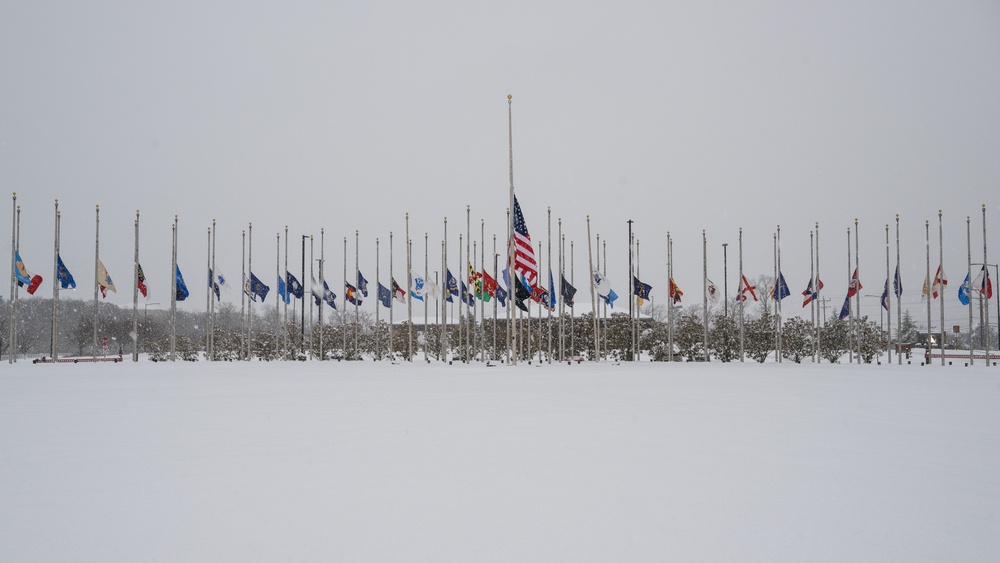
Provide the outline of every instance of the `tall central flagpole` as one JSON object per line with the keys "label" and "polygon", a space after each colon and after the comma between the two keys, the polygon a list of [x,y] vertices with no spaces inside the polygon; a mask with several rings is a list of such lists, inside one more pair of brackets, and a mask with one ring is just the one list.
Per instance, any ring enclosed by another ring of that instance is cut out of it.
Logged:
{"label": "tall central flagpole", "polygon": [[[206,305],[205,342],[205,356],[206,360],[210,360],[210,351],[211,325],[209,320],[211,313],[211,303],[212,299],[213,275],[211,260],[212,252],[211,253],[212,228],[207,226],[206,241],[206,266],[208,281],[208,289],[206,293]],[[133,283],[133,293],[135,294],[137,290],[136,283]]]}
{"label": "tall central flagpole", "polygon": [[745,361],[744,320],[745,300],[744,290],[748,289],[744,286],[743,257],[742,227],[739,227],[739,262],[740,282],[739,287],[741,288],[740,299],[740,319],[739,326],[740,348],[740,359],[741,363]]}
{"label": "tall central flagpole", "polygon": [[347,276],[347,237],[344,237],[343,242],[343,275],[344,281],[342,303],[342,309],[340,313],[341,322],[342,344],[342,356],[345,360],[348,358],[347,353],[347,329],[346,316]]}
{"label": "tall central flagpole", "polygon": [[94,319],[93,328],[92,351],[92,357],[95,361],[97,356],[99,315],[98,288],[99,284],[98,280],[99,270],[99,231],[100,233],[99,204],[95,208],[95,265],[94,288]]}
{"label": "tall central flagpole", "polygon": [[985,316],[985,320],[983,324],[986,343],[985,347],[986,355],[986,366],[990,365],[990,351],[989,326],[989,294],[987,290],[987,277],[988,273],[987,256],[987,242],[986,219],[986,205],[982,204],[983,243],[983,267],[984,277],[981,286],[981,292],[986,299]]}
{"label": "tall central flagpole", "polygon": [[[548,311],[547,317],[548,339],[547,361],[550,365],[552,362],[553,342],[552,339],[552,315],[553,309],[552,305],[555,295],[553,295],[554,289],[550,284],[549,289],[550,293],[548,298],[549,302],[545,304]],[[551,237],[552,231],[551,226],[551,207],[547,207],[548,234],[547,247],[547,255],[548,271],[550,275],[550,281],[552,278],[552,265],[551,261],[552,253],[552,244]]]}
{"label": "tall central flagpole", "polygon": [[628,225],[629,263],[629,271],[627,279],[628,286],[633,290],[628,296],[629,308],[629,361],[635,361],[635,351],[632,345],[634,329],[635,282],[635,273],[633,261],[633,249],[634,241],[632,229],[633,220],[627,220]]}
{"label": "tall central flagpole", "polygon": [[442,293],[439,330],[440,332],[440,356],[442,361],[447,361],[446,350],[447,352],[447,332],[446,328],[447,324],[447,300],[449,293],[447,277],[447,217],[443,217],[443,236],[441,244],[441,289]]}
{"label": "tall central flagpole", "polygon": [[[378,327],[380,318],[379,304],[376,301],[375,310],[375,326],[376,330],[374,332],[375,357],[379,358],[380,347]],[[376,277],[377,287],[380,283],[380,256],[379,258],[380,251],[379,247],[380,243],[379,237],[376,237]]]}
{"label": "tall central flagpole", "polygon": [[588,256],[591,297],[593,316],[594,350],[595,350],[594,361],[598,361],[599,356],[598,352],[599,350],[597,326],[597,310],[595,284],[595,272],[593,264],[593,254],[591,241],[590,218],[589,213],[586,217],[588,238]]}
{"label": "tall central flagpole", "polygon": [[300,343],[301,351],[304,358],[308,348],[306,338],[305,321],[306,297],[304,287],[306,280],[305,273],[306,255],[305,242],[309,235],[301,235],[301,276],[300,280],[303,287],[302,303],[300,305]]}
{"label": "tall central flagpole", "polygon": [[814,291],[817,295],[815,306],[817,322],[815,327],[816,341],[816,361],[818,364],[821,352],[821,336],[822,334],[820,329],[825,323],[823,316],[824,311],[821,309],[819,299],[823,298],[820,294],[821,290],[819,286],[821,282],[820,271],[820,240],[819,221],[815,222],[816,242],[816,267],[814,283]]}
{"label": "tall central flagpole", "polygon": [[[558,361],[561,362],[565,360],[564,332],[565,299],[561,294],[559,298],[558,339],[559,348],[558,357]],[[562,234],[562,220],[558,217],[557,237],[557,241],[559,249],[558,262],[558,270],[560,277],[560,293],[563,286],[565,263],[564,265],[565,240]]]}
{"label": "tall central flagpole", "polygon": [[8,349],[8,363],[14,363],[15,353],[14,341],[16,333],[15,312],[15,297],[16,279],[15,275],[16,261],[15,259],[16,251],[16,192],[14,192],[12,198],[12,228],[11,249],[10,272],[10,307]]}
{"label": "tall central flagpole", "polygon": [[[133,341],[133,362],[138,362],[138,285],[139,263],[139,219],[140,217],[139,210],[136,210],[136,218],[134,224],[134,261],[133,290],[133,324],[131,337]],[[57,222],[59,221],[57,212]],[[57,357],[53,355],[54,360]]]}
{"label": "tall central flagpole", "polygon": [[673,361],[674,352],[673,341],[673,305],[674,291],[673,287],[672,238],[670,231],[667,231],[667,265],[668,287],[667,310],[668,340],[668,347],[669,361]]}
{"label": "tall central flagpole", "polygon": [[394,320],[393,307],[396,293],[393,284],[394,280],[393,273],[393,244],[394,236],[392,230],[389,233],[389,275],[390,279],[389,288],[391,293],[390,297],[389,318],[389,325],[388,336],[389,338],[388,349],[390,360],[394,360],[393,331],[393,324]]}
{"label": "tall central flagpole", "polygon": [[[290,289],[288,285],[288,260],[289,248],[288,227],[287,223],[284,228],[284,240],[285,246],[284,251],[284,274],[278,273],[285,280],[286,295],[281,306],[283,310],[283,317],[281,331],[284,339],[286,359],[291,357],[289,342],[288,307],[288,303],[291,301],[290,296]],[[293,322],[294,320],[294,308],[293,310]]]}
{"label": "tall central flagpole", "polygon": [[926,256],[926,273],[924,290],[927,304],[927,336],[925,349],[926,365],[930,364],[932,320],[931,315],[932,281],[930,277],[930,253],[929,230],[929,220],[925,220],[925,234]]}
{"label": "tall central flagpole", "polygon": [[890,279],[890,250],[889,225],[885,224],[886,244],[886,284],[885,288],[886,298],[886,310],[888,334],[887,335],[887,363],[891,366],[892,359],[893,337],[892,339],[891,306],[892,300],[889,289]]}
{"label": "tall central flagpole", "polygon": [[[424,357],[425,363],[429,362],[428,352],[427,347],[429,343],[430,334],[428,329],[429,325],[429,298],[430,292],[425,291],[423,302],[424,306],[424,316],[423,320],[424,334],[424,342],[422,346],[424,353]],[[425,281],[425,287],[429,285],[429,233],[425,231],[425,266],[423,274]]]}
{"label": "tall central flagpole", "polygon": [[[810,229],[810,276],[809,291],[815,294],[816,288],[815,261],[815,232]],[[811,330],[816,331],[816,313],[815,300],[810,296],[810,303]],[[813,339],[811,352],[813,357],[813,362],[818,364],[818,347],[815,339]]]}
{"label": "tall central flagpole", "polygon": [[[355,306],[355,326],[354,335],[355,343],[354,341],[355,350],[359,352],[359,356],[360,358],[359,337],[360,326],[359,311],[359,306],[356,299]],[[355,267],[356,277],[359,273],[359,230],[356,229]],[[356,288],[360,291],[360,287]],[[377,304],[376,309],[377,311]]]}
{"label": "tall central flagpole", "polygon": [[941,336],[940,341],[941,361],[941,365],[945,366],[944,347],[944,336],[945,332],[944,327],[944,294],[945,296],[943,261],[943,241],[942,210],[939,209],[938,218],[939,216],[939,266],[941,274],[941,291],[940,289],[941,298],[939,303],[940,309],[940,320]]}
{"label": "tall central flagpole", "polygon": [[[853,312],[848,311],[849,329],[849,363],[853,363],[854,361],[855,336],[854,325],[854,317]],[[851,228],[847,227],[847,263],[848,267],[847,271],[848,275],[848,291],[850,291],[852,278],[851,273]],[[850,302],[848,296],[848,305]]]}
{"label": "tall central flagpole", "polygon": [[[252,335],[253,317],[253,305],[255,298],[252,294],[247,302],[247,346],[246,355],[247,359],[252,358],[253,352],[253,339]],[[247,269],[251,280],[250,289],[253,295],[252,279],[253,275],[252,270],[252,222],[248,222],[248,239],[247,262]]]}
{"label": "tall central flagpole", "polygon": [[246,359],[246,304],[249,288],[249,279],[246,274],[246,230],[241,230],[241,281],[242,285],[241,296],[240,351],[240,359]]}
{"label": "tall central flagpole", "polygon": [[[855,293],[855,306],[852,317],[855,321],[855,328],[854,343],[857,348],[856,353],[857,363],[862,363],[861,350],[860,333],[859,335],[861,318],[860,313],[860,286]],[[858,280],[860,280],[859,263],[859,233],[858,219],[854,218],[855,229],[854,233],[855,249],[854,257],[855,263],[855,272],[858,276]]]}
{"label": "tall central flagpole", "polygon": [[407,345],[407,361],[412,362],[413,358],[412,330],[413,326],[412,311],[412,288],[413,284],[412,275],[412,241],[409,234],[409,215],[407,211],[405,218],[405,237],[407,252],[407,320],[408,324]]}
{"label": "tall central flagpole", "polygon": [[972,333],[973,325],[972,298],[972,279],[971,275],[972,271],[971,240],[971,217],[967,215],[967,272],[966,283],[969,284],[965,287],[969,301],[967,304],[968,314],[968,335],[969,357],[969,366],[974,365],[974,360],[973,337]]}
{"label": "tall central flagpole", "polygon": [[[218,272],[216,268],[216,251],[217,229],[216,221],[213,217],[212,224],[212,240],[211,261],[213,278],[211,281],[211,291],[214,293],[218,278]],[[210,324],[210,346],[209,357],[213,362],[216,356],[214,351],[215,333],[215,310],[216,300],[212,300],[209,320]]]}
{"label": "tall central flagpole", "polygon": [[319,264],[319,283],[320,303],[318,307],[319,337],[318,335],[320,361],[325,361],[324,335],[325,329],[323,314],[324,310],[323,306],[326,300],[325,263],[325,228],[321,228],[321,248]]}
{"label": "tall central flagpole", "polygon": [[782,302],[783,297],[781,283],[782,279],[781,258],[780,224],[776,226],[776,264],[777,274],[775,280],[775,293],[776,309],[777,313],[775,321],[777,344],[776,359],[777,363],[782,363],[783,348],[782,329]]}
{"label": "tall central flagpole", "polygon": [[[893,279],[893,291],[896,295],[896,342],[899,343],[900,330],[903,326],[903,279]],[[899,212],[896,215],[896,272],[899,273]],[[896,349],[896,365],[903,365],[903,355],[899,352],[902,350]]]}
{"label": "tall central flagpole", "polygon": [[[509,274],[509,287],[512,304],[517,300],[514,266],[514,227],[513,223],[514,195],[513,158],[512,139],[512,95],[508,93],[508,121],[509,143],[509,180],[508,233],[507,267]],[[513,307],[507,307],[508,321],[509,355],[509,365],[517,365],[517,355],[515,351],[515,345],[517,336],[514,321]]]}
{"label": "tall central flagpole", "polygon": [[58,318],[59,290],[60,286],[58,274],[59,247],[60,241],[60,219],[58,205],[58,199],[56,199],[54,206],[54,255],[53,260],[54,266],[53,279],[53,296],[51,337],[50,341],[51,345],[50,356],[53,360],[58,360]]}
{"label": "tall central flagpole", "polygon": [[171,307],[170,318],[171,322],[170,343],[170,355],[171,361],[176,361],[176,307],[177,285],[177,239],[178,217],[176,214],[172,228],[172,257],[171,280]]}
{"label": "tall central flagpole", "polygon": [[703,282],[702,286],[703,290],[703,349],[704,361],[709,362],[708,322],[708,303],[707,280],[707,233],[703,228]]}
{"label": "tall central flagpole", "polygon": [[[276,300],[275,307],[275,345],[276,357],[279,355],[276,353],[282,349],[282,339],[281,334],[283,331],[281,309],[281,303]],[[281,280],[280,267],[280,258],[281,236],[280,231],[276,235],[276,281]],[[210,276],[209,285],[209,292],[211,295],[212,289],[212,280]],[[279,292],[277,295],[279,300],[283,301],[284,297]],[[287,285],[286,287],[286,296],[287,294]]]}

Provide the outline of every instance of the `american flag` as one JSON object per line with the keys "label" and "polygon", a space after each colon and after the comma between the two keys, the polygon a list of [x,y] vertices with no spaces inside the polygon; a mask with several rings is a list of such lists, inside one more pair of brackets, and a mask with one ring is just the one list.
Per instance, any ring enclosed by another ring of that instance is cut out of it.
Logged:
{"label": "american flag", "polygon": [[538,267],[536,258],[526,224],[518,202],[515,195],[514,200],[513,228],[514,230],[514,270],[520,273],[527,279],[530,284],[534,284],[538,277]]}

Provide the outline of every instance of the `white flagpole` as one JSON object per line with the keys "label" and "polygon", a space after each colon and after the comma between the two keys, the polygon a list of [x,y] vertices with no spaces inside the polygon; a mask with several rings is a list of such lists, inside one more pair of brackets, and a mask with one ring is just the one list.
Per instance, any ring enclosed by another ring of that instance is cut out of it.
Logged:
{"label": "white flagpole", "polygon": [[54,205],[54,253],[53,262],[54,266],[53,281],[52,329],[50,342],[51,344],[50,356],[54,361],[58,361],[58,316],[59,294],[60,283],[58,277],[58,267],[60,236],[60,224],[58,204],[57,198]]}
{"label": "white flagpole", "polygon": [[709,362],[708,322],[708,305],[707,282],[707,234],[705,229],[703,229],[703,281],[702,285],[703,293],[703,353],[705,362]]}
{"label": "white flagpole", "polygon": [[672,260],[672,236],[669,230],[667,233],[667,265],[668,287],[667,312],[668,338],[668,347],[669,361],[673,361],[674,350],[673,345],[673,323],[672,314],[674,298]]}
{"label": "white flagpole", "polygon": [[[899,343],[899,330],[903,325],[903,286],[902,273],[900,273],[899,288],[899,294],[896,295],[896,342]],[[896,271],[899,272],[899,212],[896,215]],[[900,350],[896,350],[896,365],[903,365],[903,356],[900,352]],[[897,282],[894,276],[892,282]],[[892,290],[895,294],[895,289]]]}
{"label": "white flagpole", "polygon": [[[744,325],[745,296],[744,291],[748,288],[744,287],[743,256],[742,231],[742,227],[739,227],[739,260],[740,282],[738,287],[742,288],[740,295],[740,321],[739,325],[740,347],[740,359],[741,363],[745,361]],[[671,349],[671,354],[674,352]]]}
{"label": "white flagpole", "polygon": [[[247,359],[253,358],[253,339],[252,335],[253,317],[253,304],[256,298],[252,298],[247,301]],[[248,225],[248,240],[247,267],[251,281],[251,292],[253,293],[252,281],[253,277],[252,268],[252,221]]]}
{"label": "white flagpole", "polygon": [[[468,266],[474,261],[474,257],[470,251],[472,241],[471,232],[471,206],[466,205],[467,214],[466,253],[465,257],[466,267],[464,276],[467,282],[471,282],[468,275]],[[469,363],[472,350],[472,337],[471,333],[475,325],[475,308],[473,305],[472,310],[472,321],[471,326],[465,326],[460,322],[460,330],[464,330],[465,338],[465,349],[463,357],[463,363]],[[465,314],[466,323],[468,324],[469,314],[466,309]],[[472,294],[472,287],[468,287],[467,291]],[[465,309],[466,304],[463,303],[463,307],[460,309]],[[462,317],[460,314],[460,321]]]}
{"label": "white flagpole", "polygon": [[[816,289],[815,262],[815,234],[813,230],[810,230],[810,276],[809,291],[815,293]],[[814,332],[816,329],[816,317],[815,300],[810,294],[810,305],[811,327]],[[812,346],[813,363],[818,363],[818,348],[815,339],[813,339]]]}
{"label": "white flagpole", "polygon": [[[131,337],[133,341],[133,362],[138,362],[138,292],[139,252],[139,221],[140,215],[139,210],[136,210],[136,218],[134,224],[134,263],[133,288],[133,324]],[[59,221],[58,212],[57,214],[57,225]],[[58,239],[58,231],[57,233],[57,241]]]}
{"label": "white flagpole", "polygon": [[820,273],[820,238],[819,221],[815,222],[816,242],[815,280],[814,291],[817,295],[815,306],[817,323],[815,328],[816,332],[816,361],[819,363],[821,352],[821,327],[825,325],[824,311],[821,307],[821,300],[825,298],[820,294],[819,284],[821,280]]}
{"label": "white flagpole", "polygon": [[778,344],[775,357],[780,365],[781,361],[781,351],[783,343],[781,340],[781,260],[781,225],[777,225],[777,230],[774,236],[774,266],[777,270],[777,274],[774,277],[774,291],[775,311],[777,311],[774,321],[774,334]]}
{"label": "white flagpole", "polygon": [[[424,353],[424,357],[425,363],[429,363],[428,351],[428,347],[430,335],[429,330],[429,293],[425,289],[423,302],[424,306],[424,317],[423,321],[424,343],[422,346]],[[423,274],[425,281],[425,287],[429,284],[429,234],[425,230],[425,268]]]}
{"label": "white flagpole", "polygon": [[[571,356],[575,356],[575,332],[574,328],[575,324],[575,299],[570,308],[570,348]],[[575,278],[574,280],[575,267],[574,257],[575,241],[570,240],[570,284],[575,286]]]}
{"label": "white flagpole", "polygon": [[[360,359],[359,336],[360,327],[359,310],[359,306],[356,299],[355,306],[355,312],[354,343],[355,349]],[[356,278],[360,272],[359,269],[359,232],[357,229],[356,231],[355,266]],[[356,284],[360,281],[356,279]],[[360,291],[360,287],[357,287],[358,291]],[[376,311],[377,309],[377,303],[376,305]]]}
{"label": "white flagpole", "polygon": [[95,265],[94,288],[94,317],[92,347],[92,358],[96,361],[97,354],[99,315],[98,289],[99,255],[99,228],[100,224],[99,213],[99,204],[95,208]]}
{"label": "white flagpole", "polygon": [[172,228],[172,257],[171,280],[171,306],[170,319],[171,323],[170,340],[170,355],[171,361],[176,361],[176,319],[177,265],[177,239],[178,217],[176,214]]}
{"label": "white flagpole", "polygon": [[[508,94],[507,98],[508,102],[509,157],[509,180],[510,178],[508,217],[508,236],[507,265],[510,281],[510,297],[516,302],[516,288],[514,266],[514,228],[513,224],[514,194],[513,160],[512,137],[512,95]],[[515,349],[517,335],[514,323],[513,307],[507,307],[508,319],[508,336],[510,345],[508,365],[517,365],[517,355]]]}
{"label": "white flagpole", "polygon": [[479,271],[481,287],[480,296],[479,328],[478,330],[480,357],[481,362],[486,361],[485,330],[485,299],[486,294],[485,269],[486,265],[485,238],[485,220],[481,217],[481,231],[480,244],[481,248],[480,265]]}
{"label": "white flagpole", "polygon": [[[288,311],[288,303],[292,300],[288,297],[290,290],[288,283],[288,260],[289,248],[288,225],[285,225],[284,232],[285,251],[284,254],[284,274],[278,274],[285,280],[286,293],[286,297],[283,301],[282,305],[283,313],[283,319],[281,331],[283,335],[285,345],[286,359],[291,357],[289,342]],[[294,316],[294,308],[293,310],[293,318]]]}
{"label": "white flagpole", "polygon": [[[207,226],[206,241],[206,266],[208,277],[208,289],[206,295],[206,307],[205,338],[204,342],[205,346],[205,356],[207,361],[209,358],[209,354],[211,330],[210,322],[208,319],[210,315],[212,291],[212,278],[213,274],[211,266],[211,248],[212,228]],[[136,294],[138,288],[134,287],[133,293]],[[138,285],[134,283],[133,286]]]}
{"label": "white flagpole", "polygon": [[[276,352],[275,356],[277,357],[277,351],[281,350],[281,332],[282,327],[281,312],[281,308],[280,303],[276,301],[275,306],[275,348]],[[281,236],[279,231],[276,235],[276,282],[280,277],[280,256]],[[210,277],[209,284],[209,293],[211,298],[213,280]],[[278,293],[276,287],[276,294],[279,300],[283,301],[283,297]],[[287,285],[286,290],[287,293]]]}
{"label": "white flagpole", "polygon": [[985,320],[983,324],[986,343],[985,349],[986,355],[986,365],[990,366],[990,343],[988,326],[990,326],[989,321],[989,297],[986,288],[988,272],[987,255],[987,242],[986,219],[986,205],[982,203],[983,244],[983,263],[984,277],[981,290],[982,294],[986,301],[985,312]]}
{"label": "white flagpole", "polygon": [[595,281],[594,277],[593,254],[591,244],[590,217],[588,213],[586,217],[588,237],[588,256],[590,284],[593,315],[593,325],[595,352],[594,361],[598,361],[599,355],[597,312],[598,312],[596,301]]}
{"label": "white flagpole", "polygon": [[[854,333],[854,316],[852,311],[848,311],[849,329],[849,363],[853,363],[854,361],[855,334]],[[851,246],[851,228],[847,227],[847,240],[848,290],[850,291],[852,278],[851,273],[851,255],[852,251]],[[850,297],[848,297],[848,303],[850,307]]]}
{"label": "white flagpole", "polygon": [[344,257],[343,266],[344,285],[342,287],[342,309],[340,313],[342,338],[342,357],[345,361],[348,358],[347,353],[347,332],[346,313],[347,279],[346,275],[347,269],[347,237],[343,238],[344,247],[343,255]]}
{"label": "white flagpole", "polygon": [[[217,223],[213,217],[212,224],[212,240],[211,261],[213,278],[210,291],[214,292],[215,287],[218,282],[218,278],[219,274],[217,270],[216,257]],[[213,362],[216,356],[214,352],[215,332],[215,316],[216,300],[211,300],[210,321],[210,358]]]}
{"label": "white flagpole", "polygon": [[940,307],[940,316],[941,336],[940,340],[941,364],[943,367],[945,364],[944,349],[945,332],[944,317],[944,303],[945,291],[943,263],[943,243],[942,210],[939,209],[939,266],[941,274]]}
{"label": "white flagpole", "polygon": [[241,325],[240,338],[241,342],[240,353],[241,359],[246,359],[246,311],[247,291],[249,287],[249,282],[246,273],[246,230],[241,230],[242,247],[241,262]]}
{"label": "white flagpole", "polygon": [[463,272],[466,269],[461,267],[463,259],[462,251],[463,233],[458,232],[458,273],[457,280],[459,284],[460,296],[460,304],[458,307],[458,334],[457,349],[461,357],[461,362],[466,363],[465,344],[463,337],[463,314],[465,307],[465,295],[461,295],[461,285],[464,279]]}
{"label": "white flagpole", "polygon": [[[854,320],[855,329],[854,336],[854,342],[857,349],[856,354],[857,361],[860,365],[862,361],[860,350],[861,345],[858,331],[860,331],[860,313],[861,305],[860,300],[861,296],[859,287],[855,294],[855,302],[856,306],[852,312],[852,317]],[[854,234],[855,250],[854,254],[855,266],[854,272],[858,274],[858,280],[860,280],[859,263],[859,229],[858,220],[856,217],[854,220],[855,227]]]}
{"label": "white flagpole", "polygon": [[[548,339],[547,361],[551,365],[553,348],[552,335],[552,306],[551,308],[552,299],[556,296],[549,294],[549,303],[546,303],[546,308],[548,311],[547,317]],[[547,219],[548,223],[547,228],[548,232],[547,239],[547,252],[546,254],[548,266],[548,271],[551,278],[552,268],[551,258],[552,256],[552,246],[551,237],[552,231],[551,226],[551,207],[547,207]],[[550,293],[554,291],[554,287],[549,287]]]}
{"label": "white flagpole", "polygon": [[17,206],[16,201],[16,192],[14,192],[12,199],[12,226],[10,274],[10,304],[9,327],[8,350],[8,363],[14,363],[15,359],[15,346],[14,346],[16,331],[16,306],[15,301],[16,279],[15,274],[16,262],[15,257],[17,249],[16,246],[16,210]]}
{"label": "white flagpole", "polygon": [[[602,358],[602,345],[604,341],[601,334],[606,327],[606,321],[605,317],[606,309],[606,302],[600,301],[600,295],[598,294],[597,306],[601,308],[601,312],[595,311],[595,315],[601,315],[595,328],[595,333],[597,337],[597,347],[594,352],[598,358]],[[601,238],[599,232],[596,235],[596,268],[599,273],[601,272]],[[606,268],[604,272],[606,275]]]}
{"label": "white flagpole", "polygon": [[560,288],[559,303],[558,334],[559,351],[558,354],[558,360],[561,364],[565,359],[564,331],[565,299],[561,293],[563,285],[565,264],[564,265],[565,240],[562,234],[562,220],[558,217],[557,238],[559,247],[558,268],[560,279],[559,290]]}
{"label": "white flagpole", "polygon": [[926,295],[927,307],[927,339],[925,349],[926,365],[930,365],[931,341],[931,321],[932,323],[931,314],[932,282],[930,275],[930,253],[929,230],[929,220],[925,220],[926,265],[927,271],[925,281],[927,293]]}
{"label": "white flagpole", "polygon": [[447,262],[446,258],[447,252],[447,220],[445,217],[445,236],[441,243],[441,288],[442,293],[441,300],[441,309],[440,313],[441,317],[439,325],[440,355],[440,361],[448,362],[447,355],[448,335],[446,330],[447,322],[447,299],[449,292],[447,277]]}
{"label": "white flagpole", "polygon": [[407,297],[407,321],[408,325],[407,344],[407,362],[413,362],[413,346],[412,342],[413,338],[412,299],[412,287],[413,283],[412,276],[412,241],[409,234],[409,215],[407,211],[405,218],[405,237],[407,252],[407,281],[406,285]]}
{"label": "white flagpole", "polygon": [[966,288],[969,301],[967,305],[968,313],[968,334],[969,356],[969,366],[974,365],[973,336],[972,337],[973,323],[972,300],[972,288],[971,235],[971,217],[967,215],[967,277],[968,285]]}
{"label": "white flagpole", "polygon": [[325,228],[321,228],[321,248],[319,264],[319,282],[320,304],[318,305],[319,339],[319,351],[320,361],[325,361],[324,335],[325,329],[323,314],[326,297],[325,266]]}
{"label": "white flagpole", "polygon": [[375,356],[377,360],[380,356],[379,328],[380,316],[378,293],[379,293],[378,287],[380,283],[380,253],[379,246],[380,242],[379,237],[376,237],[376,295],[377,293],[375,308],[375,329],[374,333],[375,351]]}
{"label": "white flagpole", "polygon": [[887,364],[891,366],[892,358],[893,341],[892,334],[891,311],[892,297],[890,287],[890,250],[889,225],[885,224],[886,242],[886,285],[885,290],[887,301],[886,305],[887,327],[888,331],[887,338]]}

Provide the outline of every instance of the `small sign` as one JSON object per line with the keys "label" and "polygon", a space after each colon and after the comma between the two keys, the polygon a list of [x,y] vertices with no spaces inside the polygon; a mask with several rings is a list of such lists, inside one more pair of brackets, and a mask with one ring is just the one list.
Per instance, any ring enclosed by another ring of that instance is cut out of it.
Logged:
{"label": "small sign", "polygon": [[960,334],[961,330],[960,325],[953,325],[953,333],[958,334]]}

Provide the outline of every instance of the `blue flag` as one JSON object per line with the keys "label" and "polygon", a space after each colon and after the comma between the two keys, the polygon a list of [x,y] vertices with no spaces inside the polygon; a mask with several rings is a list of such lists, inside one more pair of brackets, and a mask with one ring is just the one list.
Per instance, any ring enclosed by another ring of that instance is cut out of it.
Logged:
{"label": "blue flag", "polygon": [[286,283],[282,276],[278,275],[277,278],[277,290],[279,298],[282,301],[286,304],[289,304],[291,300],[290,295],[286,288]]}
{"label": "blue flag", "polygon": [[304,289],[302,285],[290,272],[286,271],[286,292],[299,299],[303,299],[304,295]]}
{"label": "blue flag", "polygon": [[60,283],[61,289],[76,289],[76,283],[73,277],[66,267],[61,259],[61,256],[57,256],[57,264],[58,262],[57,271],[57,277]]}
{"label": "blue flag", "polygon": [[461,283],[461,297],[462,301],[468,305],[473,308],[475,307],[475,299],[473,293],[469,292],[464,279]]}
{"label": "blue flag", "polygon": [[882,307],[887,311],[889,311],[889,279],[887,278],[884,285],[884,290],[880,300]]}
{"label": "blue flag", "polygon": [[900,274],[899,264],[897,264],[894,277],[893,283],[893,287],[894,293],[897,298],[901,296],[903,290],[901,281]]}
{"label": "blue flag", "polygon": [[969,305],[970,301],[970,289],[971,285],[970,280],[970,276],[971,275],[967,274],[964,281],[960,286],[958,292],[958,298],[962,305]]}
{"label": "blue flag", "polygon": [[651,286],[640,281],[637,277],[633,276],[634,295],[644,300],[649,300],[649,294],[651,290]]}
{"label": "blue flag", "polygon": [[218,302],[221,298],[220,287],[218,283],[215,281],[215,277],[212,269],[209,267],[208,274],[208,286],[215,295]]}
{"label": "blue flag", "polygon": [[357,272],[357,288],[365,298],[368,296],[368,281],[364,277],[359,269]]}
{"label": "blue flag", "polygon": [[387,288],[378,281],[378,299],[384,307],[389,308],[391,307],[391,293],[388,288]]}
{"label": "blue flag", "polygon": [[452,296],[459,296],[459,291],[458,284],[456,279],[448,268],[447,272],[446,285],[448,294],[447,301],[449,302],[453,302]]}
{"label": "blue flag", "polygon": [[189,292],[184,281],[178,264],[176,267],[176,300],[181,301],[185,300],[189,296]]}
{"label": "blue flag", "polygon": [[548,306],[549,310],[554,311],[557,303],[557,299],[555,289],[553,275],[550,269],[549,276],[549,293]]}
{"label": "blue flag", "polygon": [[842,320],[846,318],[850,315],[850,294],[845,299],[841,310],[839,314],[839,320]]}
{"label": "blue flag", "polygon": [[410,293],[413,298],[422,301],[424,300],[423,293],[424,295],[424,287],[425,283],[423,278],[414,276],[412,279],[412,285]]}
{"label": "blue flag", "polygon": [[504,307],[506,306],[506,299],[509,293],[503,287],[497,286],[495,292],[495,296],[501,306]]}
{"label": "blue flag", "polygon": [[779,271],[778,281],[775,285],[774,290],[772,294],[775,299],[779,301],[786,297],[790,296],[790,291],[786,283],[782,273]]}
{"label": "blue flag", "polygon": [[252,295],[255,295],[260,297],[261,302],[264,302],[269,291],[269,287],[264,284],[251,272],[250,277],[250,290]]}
{"label": "blue flag", "polygon": [[606,295],[600,295],[601,299],[603,299],[613,310],[613,305],[614,301],[619,297],[613,290],[614,289],[609,289],[608,294]]}
{"label": "blue flag", "polygon": [[336,309],[336,295],[330,290],[328,284],[324,279],[323,284],[323,299],[328,305],[334,309]]}

